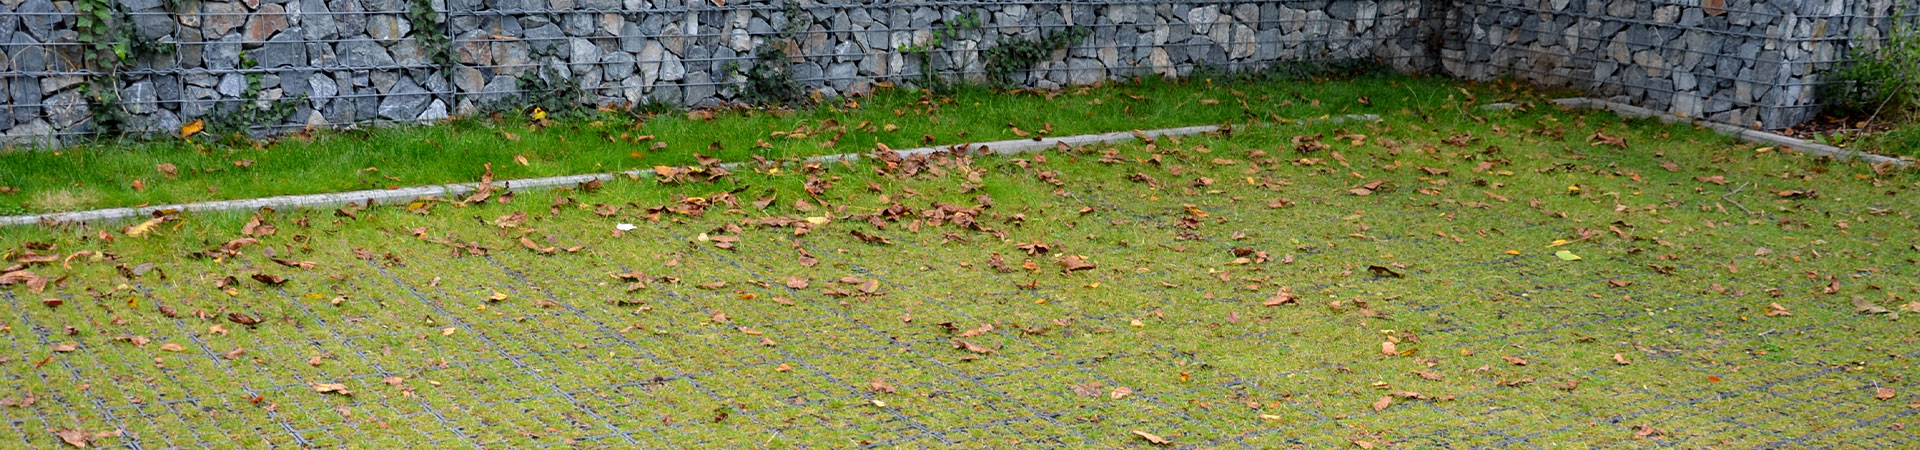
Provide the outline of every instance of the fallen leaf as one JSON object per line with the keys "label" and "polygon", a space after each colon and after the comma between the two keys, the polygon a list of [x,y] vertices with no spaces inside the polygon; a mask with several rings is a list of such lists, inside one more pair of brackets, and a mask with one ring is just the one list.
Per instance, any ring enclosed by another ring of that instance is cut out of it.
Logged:
{"label": "fallen leaf", "polygon": [[1791,316],[1793,315],[1787,308],[1776,302],[1770,304],[1765,312],[1765,315],[1770,317],[1781,316]]}
{"label": "fallen leaf", "polygon": [[1075,394],[1086,397],[1098,397],[1105,393],[1103,384],[1097,381],[1093,381],[1083,384],[1071,385],[1069,386]]}
{"label": "fallen leaf", "polygon": [[1567,250],[1560,250],[1555,253],[1555,256],[1559,259],[1565,261],[1575,261],[1582,260],[1582,257]]}
{"label": "fallen leaf", "polygon": [[195,121],[182,125],[180,129],[180,138],[187,138],[204,130],[205,126],[204,120],[195,120]]}
{"label": "fallen leaf", "polygon": [[868,382],[869,389],[875,392],[880,393],[892,394],[897,393],[897,389],[885,381],[884,378],[876,377]]}
{"label": "fallen leaf", "polygon": [[1131,433],[1143,439],[1152,444],[1165,446],[1172,445],[1173,442],[1154,434],[1139,430],[1132,430]]}
{"label": "fallen leaf", "polygon": [[1619,353],[1614,353],[1613,358],[1614,362],[1619,365],[1627,365],[1631,364],[1629,360],[1625,358],[1623,354]]}
{"label": "fallen leaf", "polygon": [[94,440],[98,440],[107,437],[117,437],[123,435],[123,431],[118,429],[110,431],[91,432],[74,429],[61,429],[59,430],[50,430],[65,443],[78,448],[88,448]]}
{"label": "fallen leaf", "polygon": [[1063,258],[1059,261],[1063,268],[1067,272],[1082,271],[1096,268],[1096,265],[1087,261],[1083,257],[1076,255],[1070,255]]}
{"label": "fallen leaf", "polygon": [[1384,396],[1371,405],[1374,411],[1382,411],[1391,405],[1393,397],[1391,396]]}
{"label": "fallen leaf", "polygon": [[993,349],[978,345],[964,340],[955,339],[951,341],[957,349],[963,349],[969,352],[980,354],[991,354],[995,352]]}
{"label": "fallen leaf", "polygon": [[1868,301],[1861,297],[1856,296],[1852,298],[1852,305],[1856,313],[1867,314],[1887,314],[1893,311]]}
{"label": "fallen leaf", "polygon": [[345,396],[351,396],[352,392],[343,384],[335,383],[309,383],[314,390],[319,393],[330,393]]}
{"label": "fallen leaf", "polygon": [[1291,292],[1290,288],[1286,287],[1282,287],[1281,289],[1263,303],[1264,306],[1277,306],[1287,304],[1297,304],[1297,296]]}
{"label": "fallen leaf", "polygon": [[1507,362],[1514,365],[1519,366],[1524,366],[1529,363],[1525,360],[1517,357],[1509,356],[1502,356],[1501,358]]}
{"label": "fallen leaf", "polygon": [[1874,392],[1874,398],[1878,400],[1887,400],[1895,397],[1897,394],[1893,389],[1886,387],[1876,387]]}

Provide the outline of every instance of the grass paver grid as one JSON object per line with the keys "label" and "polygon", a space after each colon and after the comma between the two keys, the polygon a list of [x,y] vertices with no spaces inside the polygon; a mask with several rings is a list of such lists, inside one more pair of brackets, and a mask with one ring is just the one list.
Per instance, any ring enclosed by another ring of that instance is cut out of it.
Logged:
{"label": "grass paver grid", "polygon": [[[1768,155],[1692,130],[1558,111],[1525,111],[1493,119],[1509,129],[1577,125],[1560,141],[1496,133],[1459,109],[1427,122],[1389,113],[1383,123],[1238,129],[1233,137],[1202,137],[1022,156],[1034,169],[983,156],[979,191],[959,192],[954,175],[902,179],[871,176],[871,166],[829,167],[837,183],[820,201],[847,209],[797,243],[821,262],[800,268],[789,230],[742,226],[740,250],[720,250],[697,238],[743,216],[717,211],[675,225],[644,223],[641,208],[740,186],[742,203],[770,188],[781,193],[774,209],[744,217],[810,215],[790,209],[802,175],[743,174],[734,185],[664,187],[651,183],[610,183],[603,192],[527,193],[510,205],[439,209],[428,215],[376,209],[353,222],[316,213],[276,213],[283,235],[262,240],[294,259],[320,259],[322,270],[280,268],[254,248],[221,261],[183,259],[161,265],[168,278],[121,279],[111,267],[76,266],[71,277],[101,291],[126,282],[132,290],[105,295],[59,287],[42,296],[6,289],[10,393],[40,395],[34,407],[0,409],[21,446],[51,446],[50,428],[125,429],[131,434],[95,443],[126,448],[409,446],[440,447],[874,448],[1145,447],[1134,429],[1172,438],[1175,448],[1314,448],[1371,444],[1395,448],[1778,448],[1912,445],[1911,358],[1920,357],[1911,323],[1852,313],[1844,297],[1911,294],[1914,227],[1907,217],[1863,213],[1914,199],[1910,173],[1869,188],[1865,168]],[[935,201],[966,206],[983,191],[997,203],[981,223],[1008,232],[1006,240],[945,225],[910,232],[903,221],[879,230],[847,216],[885,206],[862,186],[872,181],[916,211]],[[156,257],[219,244],[238,221],[215,218],[156,238],[123,243],[120,254]],[[1362,133],[1403,142],[1402,153],[1337,141],[1345,159],[1301,165],[1289,137]],[[1473,148],[1413,151],[1462,130],[1484,138],[1515,175],[1474,169]],[[518,233],[484,223],[518,209],[534,215],[529,238],[580,252],[543,257],[517,245]],[[153,315],[155,305],[249,313],[268,321],[260,327]],[[1761,183],[1744,200],[1759,216],[1730,212],[1721,187],[1691,179],[1725,172],[1729,180]],[[965,339],[995,351],[966,362],[937,323],[964,330],[991,323],[994,331]],[[622,207],[614,219],[544,209],[555,195]],[[1271,191],[1244,183],[1253,148],[1278,156],[1260,173],[1294,183]],[[830,297],[820,292],[844,276],[878,281],[878,296]],[[446,247],[409,236],[419,226],[431,237],[484,242],[491,254],[454,257]],[[608,273],[636,271],[682,278],[628,294]],[[1637,241],[1602,235],[1556,248],[1542,245],[1617,220]],[[1578,142],[1596,128],[1651,148],[1611,150]],[[1261,249],[1292,263],[1229,265],[1234,248]],[[1059,254],[1085,254],[1101,268],[1069,275],[1056,274]],[[1786,187],[1821,189],[1828,197],[1796,202],[1766,195]],[[1030,257],[1041,269],[1002,273],[984,267],[993,252],[1017,266]],[[1370,179],[1390,179],[1397,189],[1362,197],[1346,191]],[[398,254],[401,265],[345,256],[360,247]],[[1414,391],[1451,401],[1396,398],[1382,411],[1368,405],[1396,391]],[[239,275],[239,296],[219,293],[208,274]],[[1280,286],[1291,286],[1299,305],[1259,306]],[[1405,339],[1406,357],[1379,354],[1388,330]],[[281,274],[293,282],[265,288],[244,277],[253,271]],[[1052,242],[1054,253],[1028,257],[1014,242]],[[315,393],[308,383],[343,383],[352,398]],[[849,228],[888,238],[893,245],[870,245],[846,235]],[[1205,212],[1188,241],[1175,235],[1192,211]],[[1774,300],[1790,305],[1795,316],[1768,318],[1762,308]],[[1367,266],[1395,263],[1404,279],[1368,274]],[[154,337],[146,348],[109,340],[122,333]],[[1784,173],[1827,176],[1827,184],[1795,185]],[[606,235],[613,222],[643,223],[624,238]],[[84,342],[77,352],[52,354],[43,349],[66,340]],[[1847,291],[1821,297],[1828,275],[1839,276]],[[1032,170],[1057,170],[1062,187],[1035,180]],[[1109,148],[1129,159],[1112,165],[1092,161]],[[1900,398],[1873,400],[1873,387],[1901,388]],[[1125,179],[1136,171],[1158,179],[1155,189]],[[805,290],[783,286],[789,275],[812,279]],[[37,305],[44,295],[68,300],[57,310]],[[1168,157],[1164,166],[1138,162],[1151,151]],[[1567,184],[1614,196],[1568,195]],[[1561,261],[1557,249],[1575,250],[1587,260]],[[184,345],[178,354],[150,350],[163,342]],[[1644,424],[1661,432],[1646,440],[1632,436]],[[1673,173],[1655,166],[1666,159],[1687,164]],[[1414,165],[1450,169],[1449,176],[1415,171]],[[53,234],[67,248],[90,245]],[[285,225],[304,214],[312,228]],[[1356,300],[1380,316],[1360,316]],[[1277,196],[1296,206],[1268,208]]]}

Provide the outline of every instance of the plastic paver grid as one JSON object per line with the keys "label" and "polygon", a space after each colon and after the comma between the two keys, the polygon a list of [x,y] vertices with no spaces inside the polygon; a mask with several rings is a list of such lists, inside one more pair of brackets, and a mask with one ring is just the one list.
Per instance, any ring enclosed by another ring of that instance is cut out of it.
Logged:
{"label": "plastic paver grid", "polygon": [[[669,448],[756,447],[1119,447],[1143,442],[1118,430],[1147,430],[1176,439],[1176,448],[1275,448],[1389,440],[1398,448],[1545,448],[1569,441],[1597,447],[1751,448],[1822,447],[1848,441],[1910,446],[1916,438],[1892,426],[1913,420],[1916,409],[1858,408],[1859,391],[1877,382],[1816,349],[1872,341],[1875,335],[1836,332],[1842,327],[1885,330],[1867,318],[1838,314],[1816,324],[1765,332],[1806,351],[1753,354],[1754,332],[1693,320],[1726,301],[1765,302],[1766,293],[1668,289],[1656,272],[1575,272],[1549,254],[1454,255],[1449,240],[1421,229],[1433,211],[1406,209],[1379,214],[1367,241],[1348,241],[1317,230],[1345,229],[1350,219],[1274,214],[1259,203],[1201,198],[1195,207],[1257,232],[1247,238],[1184,242],[1194,259],[1244,246],[1294,254],[1299,270],[1330,270],[1383,253],[1452,256],[1406,267],[1407,280],[1372,276],[1292,286],[1308,309],[1327,303],[1316,291],[1377,298],[1419,332],[1424,356],[1509,355],[1530,361],[1495,378],[1429,386],[1454,401],[1400,401],[1378,412],[1364,405],[1392,392],[1358,383],[1342,391],[1323,391],[1358,372],[1398,387],[1410,382],[1403,366],[1328,357],[1289,335],[1318,326],[1307,322],[1257,331],[1149,331],[1166,340],[1126,340],[1128,330],[1179,306],[1183,321],[1216,325],[1227,310],[1255,321],[1267,291],[1228,290],[1199,284],[1210,274],[1176,270],[1148,270],[1101,288],[1153,292],[1103,303],[1092,287],[1053,283],[1023,290],[1024,273],[954,276],[952,261],[985,261],[896,229],[877,231],[898,244],[881,248],[830,236],[803,240],[819,259],[810,289],[784,288],[793,253],[762,238],[745,252],[686,245],[698,232],[688,228],[646,229],[615,241],[556,234],[557,245],[584,245],[599,258],[553,258],[514,249],[457,258],[408,238],[394,238],[387,250],[407,255],[403,265],[357,260],[341,284],[354,303],[424,312],[420,318],[338,313],[290,289],[266,289],[262,300],[289,304],[307,340],[253,341],[238,324],[219,337],[188,317],[144,325],[190,337],[179,360],[155,371],[138,360],[107,361],[75,353],[30,370],[9,362],[8,382],[95,386],[45,395],[37,409],[1,408],[16,445],[45,445],[46,428],[84,421],[124,429],[130,435],[100,444],[128,448],[327,447],[391,444],[421,447],[590,446]],[[1125,187],[1052,199],[1054,208],[1096,208],[1080,225],[1107,231],[1166,228],[1185,212],[1179,201],[1141,202]],[[647,257],[663,252],[702,270],[701,277],[634,292],[646,309],[610,304],[621,284],[606,274],[638,270]],[[60,326],[24,312],[36,302],[8,290],[11,354],[29,354],[63,339]],[[1452,221],[1497,224],[1515,241],[1547,241],[1565,230],[1498,211],[1462,208]],[[1106,263],[1188,264],[1159,246],[1144,244],[1084,250]],[[935,322],[963,329],[994,322],[999,329],[970,339],[997,351],[976,361],[964,361]],[[1806,293],[1826,280],[1751,269],[1726,278]],[[838,275],[878,281],[883,297],[838,299],[818,293]],[[1042,300],[1081,305],[1070,326],[1035,335],[1016,325],[1044,326],[1051,313],[1033,311]],[[1600,354],[1565,350],[1589,341],[1631,341],[1633,366],[1614,367]],[[133,287],[163,298],[179,298],[208,287],[162,281]],[[1889,282],[1916,276],[1908,265],[1853,272],[1858,280]],[[1088,400],[1073,386],[1139,387],[1126,398]],[[308,383],[345,383],[358,392],[350,401],[314,393]],[[1301,189],[1296,202],[1347,202],[1338,189]],[[1569,307],[1527,303],[1530,298],[1577,299],[1590,294],[1620,298]],[[1759,264],[1757,255],[1706,253],[1688,260]],[[798,306],[767,310],[739,306],[771,296],[792,297]],[[1889,340],[1883,353],[1907,359],[1920,355],[1912,346]],[[1255,367],[1226,357],[1245,351],[1272,352]],[[237,392],[195,385],[207,377],[239,381]],[[1631,439],[1640,424],[1665,431],[1658,440]],[[1609,240],[1582,253],[1620,252],[1628,243]],[[109,313],[80,308],[86,323],[112,322]],[[512,299],[483,309],[474,300],[496,292]],[[1668,384],[1649,385],[1635,373],[1660,372]],[[1717,268],[1678,264],[1680,278]],[[300,361],[319,354],[323,364],[257,364],[261,361]],[[176,393],[132,402],[141,389]],[[148,379],[108,379],[123,372],[154,374]],[[1504,383],[1534,373],[1542,375],[1514,388]],[[261,265],[260,258],[242,256],[229,264]],[[1813,245],[1803,243],[1774,249],[1784,255]],[[1448,379],[1475,376],[1449,365]],[[1733,224],[1718,234],[1765,225]],[[1478,282],[1474,274],[1506,274]],[[884,383],[903,394],[877,392]]]}

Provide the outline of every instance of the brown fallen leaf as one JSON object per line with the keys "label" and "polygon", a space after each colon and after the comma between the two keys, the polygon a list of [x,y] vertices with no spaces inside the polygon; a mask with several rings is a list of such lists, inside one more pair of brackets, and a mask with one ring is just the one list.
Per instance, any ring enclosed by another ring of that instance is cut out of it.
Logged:
{"label": "brown fallen leaf", "polygon": [[963,349],[969,352],[979,354],[991,354],[996,352],[993,349],[975,344],[970,342],[958,339],[953,339],[952,342],[957,349]]}
{"label": "brown fallen leaf", "polygon": [[242,313],[235,312],[233,313],[229,313],[225,316],[229,321],[251,327],[262,323],[262,321],[249,315]]}
{"label": "brown fallen leaf", "polygon": [[262,273],[256,273],[249,276],[253,279],[264,284],[271,285],[280,285],[286,283],[287,279],[284,277],[272,274]]}
{"label": "brown fallen leaf", "polygon": [[1060,259],[1059,263],[1061,264],[1065,272],[1071,272],[1089,270],[1096,268],[1096,265],[1087,261],[1083,257],[1076,255],[1070,255]]}
{"label": "brown fallen leaf", "polygon": [[784,284],[791,289],[806,289],[810,283],[809,279],[801,277],[789,277]]}
{"label": "brown fallen leaf", "polygon": [[1886,400],[1894,398],[1897,394],[1893,389],[1886,387],[1877,387],[1874,391],[1874,398],[1878,400]]}
{"label": "brown fallen leaf", "polygon": [[1154,434],[1139,430],[1132,430],[1131,433],[1145,440],[1150,443],[1157,445],[1166,446],[1173,445],[1173,442],[1169,440]]}
{"label": "brown fallen leaf", "polygon": [[1613,355],[1613,359],[1617,365],[1631,365],[1630,361],[1625,358],[1623,354],[1617,353]]}
{"label": "brown fallen leaf", "polygon": [[1382,411],[1391,405],[1393,400],[1393,396],[1383,396],[1371,405],[1374,411]]}
{"label": "brown fallen leaf", "polygon": [[1525,360],[1517,357],[1509,356],[1501,356],[1502,359],[1508,362],[1513,365],[1520,366],[1524,366],[1529,363]]}
{"label": "brown fallen leaf", "polygon": [[1108,396],[1113,399],[1122,399],[1133,394],[1134,392],[1131,388],[1123,386],[1114,388]]}
{"label": "brown fallen leaf", "polygon": [[51,345],[50,349],[54,352],[61,353],[67,353],[76,351],[79,348],[79,344],[75,342],[62,342]]}
{"label": "brown fallen leaf", "polygon": [[1288,304],[1297,304],[1297,296],[1291,292],[1290,287],[1283,286],[1281,289],[1263,303],[1264,306],[1276,306]]}
{"label": "brown fallen leaf", "polygon": [[1664,436],[1666,432],[1662,430],[1655,428],[1650,425],[1643,424],[1637,427],[1636,431],[1633,435],[1633,439],[1640,440]]}
{"label": "brown fallen leaf", "polygon": [[1381,342],[1381,353],[1390,356],[1397,356],[1399,353],[1394,342],[1389,341]]}
{"label": "brown fallen leaf", "polygon": [[108,437],[117,437],[123,435],[123,431],[118,429],[110,431],[88,432],[88,431],[73,429],[61,429],[57,430],[50,430],[66,444],[79,448],[89,448],[93,441]]}
{"label": "brown fallen leaf", "polygon": [[352,392],[343,384],[337,383],[308,383],[316,392],[325,394],[330,393],[345,396],[353,396]]}
{"label": "brown fallen leaf", "polygon": [[1724,175],[1716,175],[1709,177],[1695,177],[1696,181],[1704,182],[1719,185],[1725,185],[1729,182],[1726,180]]}
{"label": "brown fallen leaf", "polygon": [[869,389],[877,393],[896,394],[898,389],[886,382],[885,378],[876,377],[868,382]]}
{"label": "brown fallen leaf", "polygon": [[1094,381],[1083,384],[1073,384],[1069,386],[1074,393],[1080,396],[1087,397],[1098,397],[1105,393],[1103,382]]}
{"label": "brown fallen leaf", "polygon": [[1787,308],[1776,302],[1770,304],[1765,312],[1765,315],[1770,317],[1783,316],[1791,316],[1793,315]]}
{"label": "brown fallen leaf", "polygon": [[989,333],[995,329],[994,325],[990,323],[986,323],[977,328],[964,331],[959,334],[959,337],[973,337]]}
{"label": "brown fallen leaf", "polygon": [[1861,314],[1888,314],[1893,311],[1873,303],[1861,297],[1854,296],[1851,301],[1854,311]]}
{"label": "brown fallen leaf", "polygon": [[13,407],[18,407],[22,408],[31,406],[39,400],[37,396],[29,394],[23,397],[12,397],[0,398],[0,406]]}

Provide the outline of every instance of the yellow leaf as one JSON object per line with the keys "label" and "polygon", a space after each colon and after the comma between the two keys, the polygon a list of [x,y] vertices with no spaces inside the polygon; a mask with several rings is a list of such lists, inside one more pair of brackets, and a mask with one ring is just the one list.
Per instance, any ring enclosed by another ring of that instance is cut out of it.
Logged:
{"label": "yellow leaf", "polygon": [[126,236],[137,237],[149,234],[156,229],[159,225],[165,221],[165,217],[156,217],[127,228],[125,231]]}
{"label": "yellow leaf", "polygon": [[187,138],[204,130],[205,125],[203,120],[196,120],[192,122],[184,125],[180,129],[181,138]]}
{"label": "yellow leaf", "polygon": [[547,112],[543,109],[539,107],[535,107],[532,111],[532,118],[535,120],[543,120],[547,117]]}

